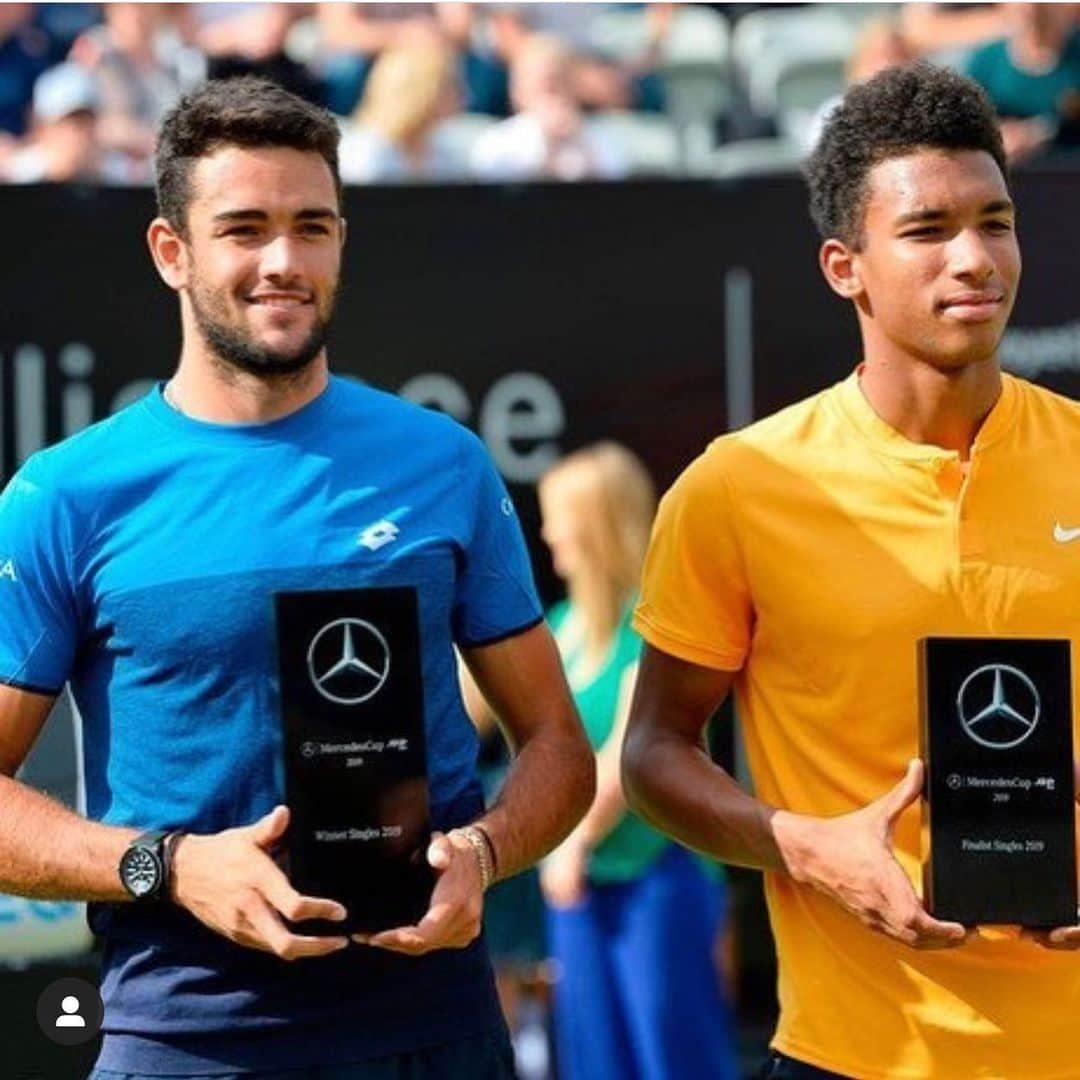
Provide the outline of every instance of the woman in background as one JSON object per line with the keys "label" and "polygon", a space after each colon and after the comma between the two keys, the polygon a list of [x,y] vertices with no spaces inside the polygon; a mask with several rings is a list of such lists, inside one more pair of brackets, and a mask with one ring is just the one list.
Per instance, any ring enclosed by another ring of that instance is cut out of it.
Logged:
{"label": "woman in background", "polygon": [[545,540],[551,550],[555,572],[566,584],[569,597],[548,615],[588,737],[597,753],[597,795],[586,817],[542,867],[541,882],[549,912],[549,946],[556,965],[555,1034],[561,1080],[685,1080],[690,1077],[735,1078],[729,1016],[710,954],[723,913],[725,890],[719,870],[674,844],[627,810],[619,779],[619,758],[641,642],[629,623],[656,502],[652,484],[639,459],[618,444],[600,443],[567,456],[543,477],[538,488]]}
{"label": "woman in background", "polygon": [[350,124],[344,128],[339,151],[341,177],[347,183],[389,183],[409,181],[437,181],[464,177],[466,168],[465,161],[457,159],[437,138],[440,124],[459,109],[460,97],[453,57],[445,45],[435,40],[395,47],[382,53],[374,63],[363,96]]}

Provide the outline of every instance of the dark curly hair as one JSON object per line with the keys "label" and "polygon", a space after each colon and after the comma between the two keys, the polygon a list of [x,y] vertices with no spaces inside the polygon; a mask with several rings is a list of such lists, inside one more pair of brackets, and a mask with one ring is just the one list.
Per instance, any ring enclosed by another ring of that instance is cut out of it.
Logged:
{"label": "dark curly hair", "polygon": [[984,151],[993,157],[1008,183],[1005,153],[994,107],[978,83],[953,71],[921,61],[883,71],[866,82],[849,89],[840,105],[830,114],[817,145],[805,166],[811,216],[823,240],[835,236],[856,249],[860,244],[869,171],[880,162],[925,148]]}
{"label": "dark curly hair", "polygon": [[226,145],[249,147],[287,147],[320,153],[331,170],[340,206],[341,186],[338,163],[339,128],[329,112],[307,102],[266,79],[244,76],[206,82],[187,95],[165,116],[157,138],[155,154],[155,189],[159,215],[165,218],[180,235],[187,236],[187,212],[192,197],[190,178],[195,161]]}

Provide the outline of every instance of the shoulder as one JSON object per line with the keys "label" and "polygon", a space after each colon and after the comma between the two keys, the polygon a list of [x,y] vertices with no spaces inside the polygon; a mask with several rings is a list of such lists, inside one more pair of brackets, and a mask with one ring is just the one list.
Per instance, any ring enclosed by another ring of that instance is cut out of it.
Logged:
{"label": "shoulder", "polygon": [[104,475],[144,459],[147,442],[147,432],[153,425],[142,398],[122,410],[33,455],[20,470],[21,476],[49,491],[76,499],[90,497],[98,490]]}
{"label": "shoulder", "polygon": [[395,394],[375,388],[349,377],[335,376],[340,396],[339,421],[351,428],[361,425],[377,425],[387,441],[405,446],[414,451],[421,446],[426,451],[442,455],[453,454],[455,461],[464,466],[486,464],[489,459],[485,444],[473,431],[443,412],[413,403]]}
{"label": "shoulder", "polygon": [[807,455],[815,450],[829,450],[843,437],[842,425],[832,404],[832,398],[838,388],[832,387],[770,415],[745,427],[714,439],[700,456],[691,463],[676,483],[676,487],[695,493],[715,492],[734,480],[753,480],[764,465],[778,463],[798,469],[806,468]]}
{"label": "shoulder", "polygon": [[416,404],[394,393],[379,389],[350,376],[334,375],[342,410],[348,420],[370,422],[374,419],[385,425],[419,431],[434,437],[465,439],[472,432],[447,414],[432,408]]}
{"label": "shoulder", "polygon": [[1061,440],[1080,440],[1080,403],[1047,388],[1019,377],[1004,374],[1003,379],[1014,387],[1020,411],[1020,420],[1041,441],[1057,443]]}

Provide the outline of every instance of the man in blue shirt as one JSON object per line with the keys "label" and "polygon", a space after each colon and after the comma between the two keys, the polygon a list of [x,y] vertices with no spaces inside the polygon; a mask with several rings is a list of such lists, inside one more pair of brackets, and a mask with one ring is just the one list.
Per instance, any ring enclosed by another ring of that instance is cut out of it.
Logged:
{"label": "man in blue shirt", "polygon": [[[325,337],[336,294],[344,236],[335,126],[329,116],[267,82],[245,79],[208,84],[182,101],[163,123],[156,159],[159,212],[147,235],[157,270],[179,298],[184,342],[176,375],[129,409],[30,459],[0,501],[0,642],[0,889],[23,895],[91,900],[91,922],[104,939],[105,1037],[95,1076],[305,1075],[366,1078],[510,1076],[512,1063],[479,930],[484,887],[535,862],[570,830],[592,799],[592,761],[538,605],[514,508],[478,439],[454,421],[328,373]],[[429,910],[417,923],[362,938],[301,933],[296,921],[345,918],[340,902],[299,894],[273,857],[287,831],[273,598],[279,593],[373,587],[415,590],[433,839],[426,854],[436,879]],[[83,719],[88,816],[85,820],[12,779],[66,682]],[[476,740],[457,691],[455,644],[505,725],[518,757],[499,801],[484,813],[475,777]]]}

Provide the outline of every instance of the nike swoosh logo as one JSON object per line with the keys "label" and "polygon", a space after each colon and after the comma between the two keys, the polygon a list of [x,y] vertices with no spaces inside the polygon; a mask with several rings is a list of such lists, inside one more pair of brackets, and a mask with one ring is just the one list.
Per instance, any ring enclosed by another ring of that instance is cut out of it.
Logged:
{"label": "nike swoosh logo", "polygon": [[1059,523],[1055,523],[1053,535],[1055,540],[1060,543],[1067,543],[1080,538],[1080,527],[1074,528],[1064,528]]}

